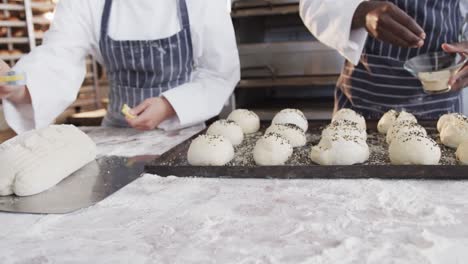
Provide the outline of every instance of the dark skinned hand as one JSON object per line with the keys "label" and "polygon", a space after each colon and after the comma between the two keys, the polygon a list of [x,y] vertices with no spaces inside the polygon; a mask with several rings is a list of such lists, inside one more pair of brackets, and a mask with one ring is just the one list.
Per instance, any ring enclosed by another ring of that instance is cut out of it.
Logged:
{"label": "dark skinned hand", "polygon": [[391,44],[406,48],[417,48],[423,46],[426,35],[421,27],[417,23],[417,22],[398,7],[392,3],[379,1],[365,1],[358,6],[353,18],[352,28],[355,29],[364,27],[372,37]]}

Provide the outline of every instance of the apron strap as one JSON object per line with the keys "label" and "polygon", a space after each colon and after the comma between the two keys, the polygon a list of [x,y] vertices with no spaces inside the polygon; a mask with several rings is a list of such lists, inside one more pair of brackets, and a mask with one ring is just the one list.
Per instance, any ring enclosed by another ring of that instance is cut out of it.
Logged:
{"label": "apron strap", "polygon": [[180,15],[182,26],[182,28],[190,28],[190,23],[188,10],[186,2],[186,0],[179,0],[179,5]]}
{"label": "apron strap", "polygon": [[107,36],[109,22],[111,9],[112,7],[112,0],[106,0],[101,20],[101,38]]}

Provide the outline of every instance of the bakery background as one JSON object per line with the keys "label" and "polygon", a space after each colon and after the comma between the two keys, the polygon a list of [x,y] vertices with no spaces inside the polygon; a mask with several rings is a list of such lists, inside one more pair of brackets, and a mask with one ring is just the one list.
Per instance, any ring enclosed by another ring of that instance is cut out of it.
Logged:
{"label": "bakery background", "polygon": [[[334,87],[341,70],[344,60],[338,53],[318,42],[308,31],[301,21],[298,10],[299,0],[231,0],[231,12],[236,33],[242,69],[242,79],[220,116],[225,118],[233,109],[242,107],[254,110],[263,119],[271,119],[277,111],[287,106],[302,109],[308,119],[331,119]],[[0,0],[0,58],[12,65],[23,56],[39,45],[53,18],[53,12],[58,0]],[[108,101],[107,96],[108,85],[104,69],[90,56],[87,61],[87,74],[77,99],[65,112],[56,119],[56,123],[70,123],[78,125],[98,125],[105,114],[105,109]],[[0,104],[0,131],[7,129]],[[465,113],[468,113],[468,93],[465,97]]]}

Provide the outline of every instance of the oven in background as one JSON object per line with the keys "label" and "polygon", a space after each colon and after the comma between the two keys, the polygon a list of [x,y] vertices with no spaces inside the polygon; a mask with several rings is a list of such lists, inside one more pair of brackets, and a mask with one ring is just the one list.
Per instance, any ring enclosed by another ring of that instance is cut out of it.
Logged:
{"label": "oven in background", "polygon": [[335,85],[344,63],[344,59],[335,51],[327,47],[316,40],[303,24],[299,14],[299,0],[234,0],[232,8],[232,14],[240,56],[241,66],[241,80],[235,92],[235,96],[230,103],[237,108],[248,108],[254,110],[264,119],[269,119],[278,111],[287,107],[292,107],[302,109],[309,119],[319,119],[330,118],[333,110],[333,97]]}

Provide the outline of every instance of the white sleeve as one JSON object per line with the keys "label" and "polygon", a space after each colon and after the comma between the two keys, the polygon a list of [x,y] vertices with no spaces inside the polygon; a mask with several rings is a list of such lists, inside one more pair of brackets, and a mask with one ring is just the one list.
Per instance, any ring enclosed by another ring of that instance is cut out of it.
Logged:
{"label": "white sleeve", "polygon": [[203,30],[197,38],[193,38],[193,43],[196,39],[200,43],[194,43],[194,48],[198,48],[202,50],[200,58],[195,58],[196,64],[192,77],[192,81],[170,90],[166,91],[163,95],[170,103],[176,112],[177,117],[162,123],[159,128],[169,130],[192,125],[205,121],[219,114],[240,79],[240,64],[234,31],[230,15],[226,8],[225,1],[213,0],[207,2]]}
{"label": "white sleeve", "polygon": [[36,48],[32,52],[25,56],[13,67],[14,71],[26,73],[27,86],[32,99],[32,105],[16,105],[4,99],[5,117],[10,127],[18,133],[37,128],[45,127],[54,122],[54,119],[73,103],[82,84],[86,72],[85,59],[91,48],[92,35],[90,13],[87,9],[87,1],[62,0],[58,4],[53,22],[50,29],[46,34],[42,45]]}
{"label": "white sleeve", "polygon": [[320,41],[326,45],[336,50],[349,61],[356,65],[359,61],[367,38],[367,31],[363,28],[352,30],[351,27],[354,14],[357,8],[364,0],[300,0],[300,14],[303,21],[312,34]]}

